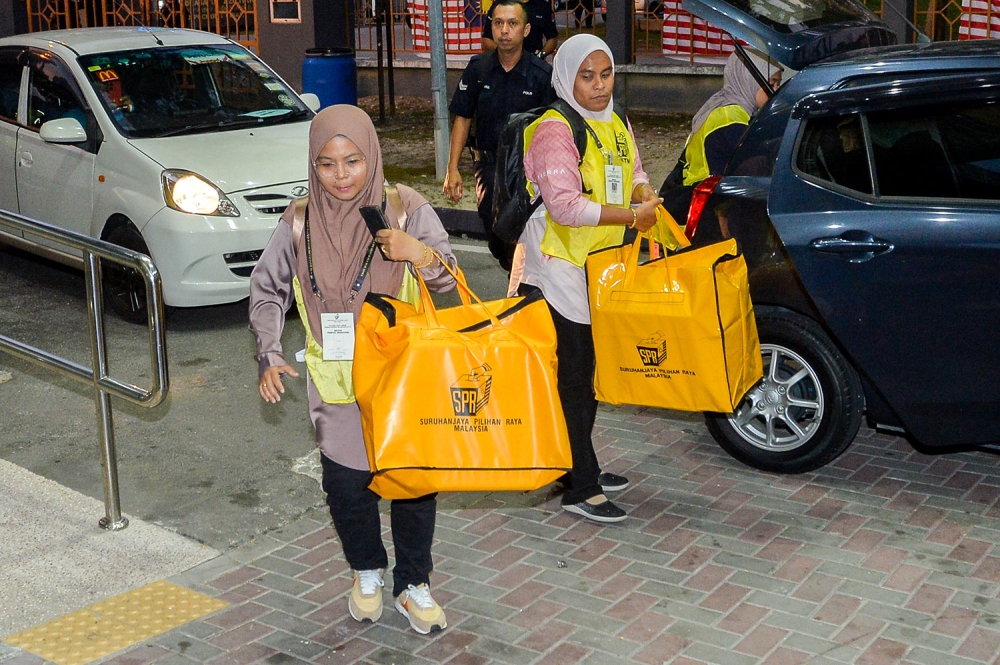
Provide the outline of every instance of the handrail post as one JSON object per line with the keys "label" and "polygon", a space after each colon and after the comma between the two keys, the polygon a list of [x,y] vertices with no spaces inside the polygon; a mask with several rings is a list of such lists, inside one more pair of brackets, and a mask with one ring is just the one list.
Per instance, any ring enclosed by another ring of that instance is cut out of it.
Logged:
{"label": "handrail post", "polygon": [[[19,358],[51,368],[60,374],[87,384],[93,388],[101,453],[106,515],[98,522],[101,528],[116,531],[127,528],[128,520],[121,515],[113,419],[110,397],[114,396],[151,409],[165,401],[169,387],[161,277],[148,256],[85,235],[0,209],[0,229],[5,239],[16,241],[26,233],[35,234],[62,247],[78,251],[82,261],[77,261],[75,255],[66,254],[84,271],[93,366],[88,367],[12,338],[0,333],[0,352],[8,352]],[[103,261],[109,261],[142,274],[146,289],[152,386],[147,390],[109,375],[105,329],[101,266]],[[18,234],[10,236],[8,229]]]}
{"label": "handrail post", "polygon": [[108,369],[103,306],[101,264],[100,258],[89,251],[85,251],[85,277],[92,349],[93,386],[95,391],[98,430],[102,462],[104,498],[106,515],[98,522],[101,528],[113,531],[122,530],[128,526],[128,519],[121,515],[117,464],[111,403],[110,396],[100,385],[100,381],[109,376]]}

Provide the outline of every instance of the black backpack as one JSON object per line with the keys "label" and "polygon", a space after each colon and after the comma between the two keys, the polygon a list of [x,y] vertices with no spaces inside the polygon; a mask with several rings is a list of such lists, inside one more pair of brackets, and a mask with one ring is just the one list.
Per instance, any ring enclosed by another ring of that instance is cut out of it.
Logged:
{"label": "black backpack", "polygon": [[[500,136],[496,153],[496,173],[493,196],[493,208],[492,213],[494,234],[506,242],[512,244],[517,242],[529,218],[542,202],[540,196],[531,202],[527,188],[527,179],[523,168],[524,148],[524,132],[527,127],[550,109],[555,110],[565,117],[573,131],[574,141],[580,155],[579,164],[582,164],[587,145],[587,133],[585,119],[563,99],[557,99],[548,106],[537,108],[510,116]],[[616,103],[613,110],[627,125],[624,110]]]}

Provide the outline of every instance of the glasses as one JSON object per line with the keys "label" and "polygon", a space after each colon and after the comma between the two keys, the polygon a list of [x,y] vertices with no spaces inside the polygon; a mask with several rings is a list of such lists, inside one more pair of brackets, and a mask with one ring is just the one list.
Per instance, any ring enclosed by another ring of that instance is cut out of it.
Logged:
{"label": "glasses", "polygon": [[341,173],[345,173],[350,176],[357,175],[365,170],[366,166],[364,157],[352,157],[342,164],[334,161],[318,160],[312,163],[318,175],[322,178],[331,178],[335,177]]}

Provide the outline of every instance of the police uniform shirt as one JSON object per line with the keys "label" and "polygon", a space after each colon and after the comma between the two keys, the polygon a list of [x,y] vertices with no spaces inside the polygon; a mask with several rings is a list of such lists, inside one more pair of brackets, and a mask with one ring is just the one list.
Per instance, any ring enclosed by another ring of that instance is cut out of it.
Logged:
{"label": "police uniform shirt", "polygon": [[[550,0],[528,0],[522,4],[528,15],[528,21],[531,26],[530,32],[524,40],[523,49],[531,53],[536,53],[541,51],[546,41],[558,36],[558,29],[556,25]],[[493,40],[492,29],[493,9],[492,5],[483,24],[482,37]]]}
{"label": "police uniform shirt", "polygon": [[508,116],[549,104],[557,98],[551,84],[552,66],[530,53],[525,52],[514,67],[508,72],[502,67],[495,49],[480,55],[473,56],[463,74],[449,107],[450,112],[461,117],[475,120],[476,148],[481,151],[495,151]]}

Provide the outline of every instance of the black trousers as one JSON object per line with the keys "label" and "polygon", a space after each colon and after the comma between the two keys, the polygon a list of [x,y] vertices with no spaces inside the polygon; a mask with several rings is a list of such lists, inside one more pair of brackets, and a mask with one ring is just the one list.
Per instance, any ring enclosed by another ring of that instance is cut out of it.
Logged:
{"label": "black trousers", "polygon": [[[368,471],[360,471],[343,466],[321,455],[323,473],[322,486],[327,495],[327,502],[336,532],[341,541],[347,562],[353,570],[385,569],[388,565],[388,558],[382,539],[378,505],[380,497],[367,487],[373,475]],[[390,501],[390,522],[396,563],[393,572],[393,596],[397,596],[410,585],[429,584],[429,576],[433,568],[431,553],[436,514],[436,493],[415,499]]]}
{"label": "black trousers", "polygon": [[[596,362],[591,326],[574,322],[564,317],[549,305],[557,337],[557,387],[568,431],[572,460],[572,472],[561,479],[566,488],[561,501],[564,505],[582,502],[603,492],[599,484],[600,467],[593,445],[592,435],[598,405],[593,386],[593,380]],[[519,295],[526,295],[538,287],[522,283],[518,288]]]}
{"label": "black trousers", "polygon": [[478,213],[483,225],[490,251],[504,269],[510,273],[515,246],[507,243],[495,235],[492,230],[493,214],[493,198],[496,163],[491,154],[488,159],[478,160],[474,163]]}

